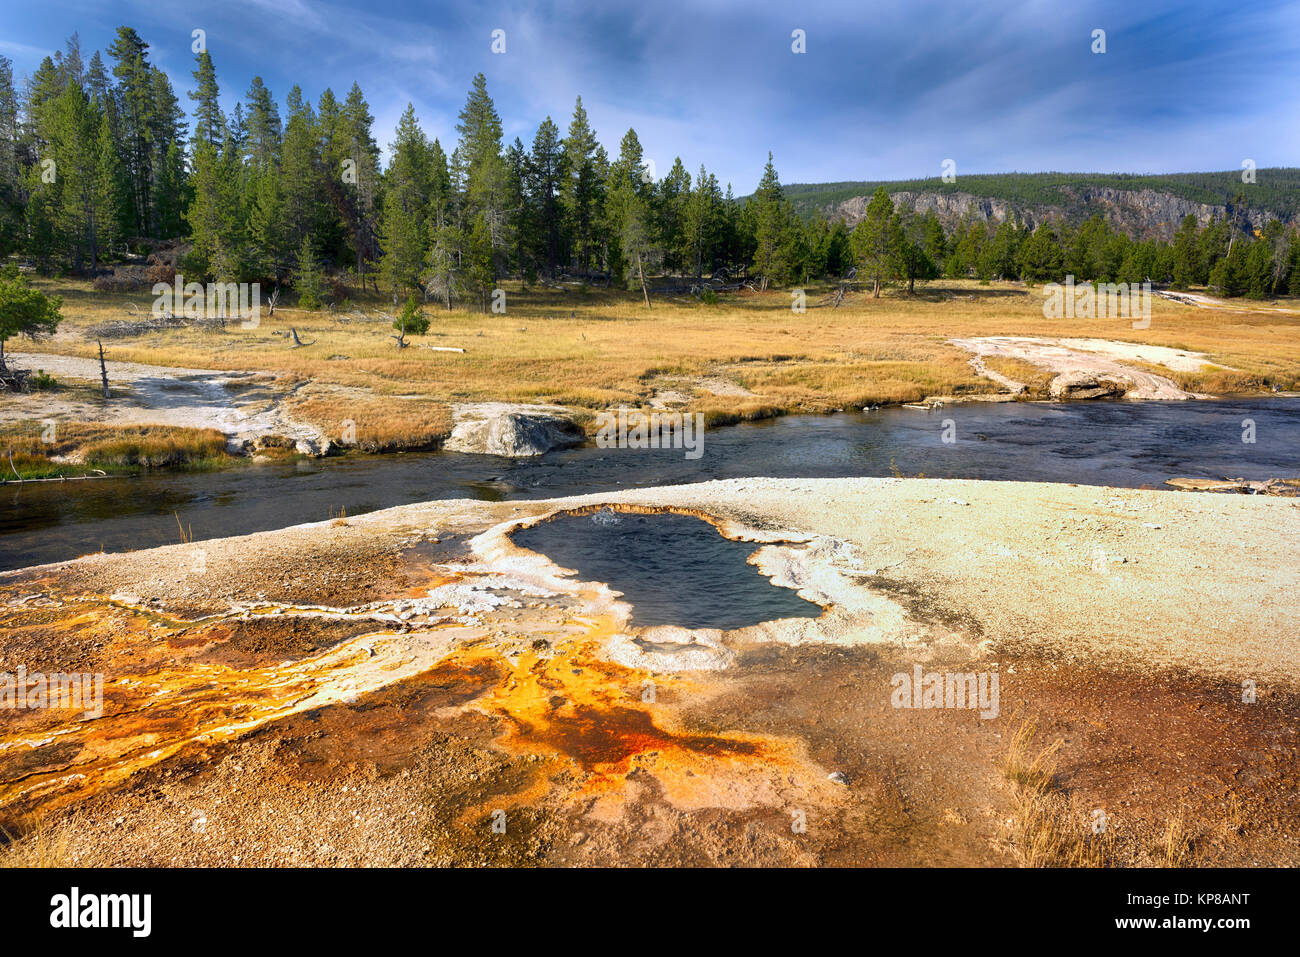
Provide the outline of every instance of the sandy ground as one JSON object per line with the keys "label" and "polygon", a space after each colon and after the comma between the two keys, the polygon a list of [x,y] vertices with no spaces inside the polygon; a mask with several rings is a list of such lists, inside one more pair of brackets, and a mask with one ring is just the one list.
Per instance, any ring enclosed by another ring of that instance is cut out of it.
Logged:
{"label": "sandy ground", "polygon": [[666,409],[685,404],[705,393],[720,397],[733,398],[752,398],[756,394],[721,374],[698,376],[662,376],[653,383],[655,390],[649,400],[649,405],[656,409]]}
{"label": "sandy ground", "polygon": [[[271,433],[318,446],[325,437],[316,427],[291,419],[283,405],[298,387],[267,373],[219,371],[157,366],[125,362],[105,361],[111,389],[117,393],[110,404],[43,395],[12,396],[0,408],[0,422],[52,418],[123,425],[149,424],[216,429],[227,435],[233,447]],[[40,353],[12,353],[10,359],[23,368],[40,369],[56,378],[100,381],[99,359]]]}
{"label": "sandy ground", "polygon": [[[1066,826],[1087,827],[1087,808],[1107,808],[1119,863],[1155,864],[1171,813],[1184,816],[1199,863],[1299,863],[1300,569],[1300,504],[1293,500],[1036,484],[894,479],[790,480],[750,479],[535,502],[440,501],[239,538],[82,559],[0,575],[1,670],[96,671],[106,674],[104,716],[90,721],[54,711],[18,711],[0,736],[0,818],[18,824],[31,812],[62,835],[75,862],[118,864],[1015,864],[1023,853],[1001,764],[1015,729],[1032,720],[1044,744],[1059,738],[1060,788],[1083,809]],[[566,510],[601,508],[692,511],[755,547],[752,564],[826,610],[820,619],[777,621],[731,632],[632,629],[619,596],[510,543],[509,528]],[[907,710],[892,706],[892,679],[916,668],[1000,674],[1000,713],[988,720],[966,709]]]}
{"label": "sandy ground", "polygon": [[1244,305],[1241,300],[1235,301],[1220,299],[1203,294],[1184,291],[1155,291],[1154,295],[1174,301],[1195,305],[1200,308],[1213,309],[1236,312],[1247,311],[1269,311],[1294,314],[1300,311],[1271,303],[1253,302]]}
{"label": "sandy ground", "polygon": [[[1204,397],[1181,389],[1167,378],[1127,364],[1136,361],[1160,365],[1175,371],[1198,371],[1205,365],[1216,366],[1203,354],[1150,345],[1099,339],[1050,339],[1000,336],[950,340],[952,344],[982,357],[1008,357],[1023,360],[1059,375],[1079,371],[1100,375],[1122,376],[1135,382],[1125,397],[1131,399],[1178,400]],[[1012,391],[1022,391],[1024,386],[977,365],[977,370]]]}

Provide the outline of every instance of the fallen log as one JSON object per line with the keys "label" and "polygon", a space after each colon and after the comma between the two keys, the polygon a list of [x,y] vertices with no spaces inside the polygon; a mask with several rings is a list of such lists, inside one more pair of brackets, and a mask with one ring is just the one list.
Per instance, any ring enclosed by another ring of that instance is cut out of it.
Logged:
{"label": "fallen log", "polygon": [[1291,496],[1300,495],[1300,480],[1292,479],[1270,479],[1262,481],[1249,481],[1241,478],[1220,480],[1191,478],[1174,478],[1167,480],[1165,484],[1181,490],[1215,492],[1231,492],[1243,494],[1258,494]]}

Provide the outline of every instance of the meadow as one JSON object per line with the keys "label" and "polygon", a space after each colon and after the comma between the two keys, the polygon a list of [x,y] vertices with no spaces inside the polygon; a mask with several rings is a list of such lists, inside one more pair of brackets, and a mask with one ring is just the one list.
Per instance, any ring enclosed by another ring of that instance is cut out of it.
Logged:
{"label": "meadow", "polygon": [[[1167,375],[1185,389],[1218,394],[1300,388],[1300,309],[1297,302],[1245,303],[1210,309],[1156,299],[1149,329],[1133,329],[1127,319],[1045,319],[1041,289],[1011,282],[940,281],[918,287],[915,295],[891,288],[876,300],[867,292],[851,292],[834,308],[832,284],[808,287],[805,313],[793,310],[790,290],[725,294],[708,303],[690,295],[656,296],[648,309],[637,292],[588,286],[506,283],[505,314],[424,305],[431,328],[401,349],[393,336],[391,300],[360,294],[319,312],[281,306],[249,330],[236,321],[130,332],[129,324],[148,320],[152,300],[148,290],[130,293],[96,291],[80,279],[37,280],[43,290],[63,296],[64,321],[56,337],[34,345],[16,339],[9,348],[94,357],[100,333],[109,359],[166,366],[275,372],[288,384],[310,385],[287,400],[294,415],[335,433],[345,418],[354,421],[363,452],[434,446],[450,430],[452,404],[485,401],[556,404],[574,408],[589,429],[597,411],[621,406],[647,408],[661,400],[704,414],[711,426],[790,413],[815,413],[997,391],[971,368],[968,354],[947,341],[953,337],[991,336],[1098,337],[1202,352],[1221,367]],[[989,367],[1031,385],[1026,398],[1042,395],[1050,376],[1018,359],[989,359]]]}

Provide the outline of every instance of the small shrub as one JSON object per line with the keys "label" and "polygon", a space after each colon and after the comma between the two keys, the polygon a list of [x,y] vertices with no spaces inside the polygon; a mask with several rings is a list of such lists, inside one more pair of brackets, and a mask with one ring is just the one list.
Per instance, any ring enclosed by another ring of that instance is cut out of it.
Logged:
{"label": "small shrub", "polygon": [[421,303],[413,293],[406,301],[393,325],[394,329],[400,332],[404,331],[408,334],[423,335],[427,333],[430,325],[430,320],[423,312]]}

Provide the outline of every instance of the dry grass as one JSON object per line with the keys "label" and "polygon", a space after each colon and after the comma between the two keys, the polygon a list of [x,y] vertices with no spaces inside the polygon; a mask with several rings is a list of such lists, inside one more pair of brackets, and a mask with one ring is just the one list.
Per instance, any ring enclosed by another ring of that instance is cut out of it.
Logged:
{"label": "dry grass", "polygon": [[982,359],[986,367],[1026,386],[1025,397],[1039,397],[1048,395],[1050,383],[1056,374],[1019,358],[1003,356],[987,356]]}
{"label": "dry grass", "polygon": [[1014,845],[1023,865],[1027,867],[1105,867],[1109,859],[1111,842],[1108,831],[1092,834],[1090,814],[1077,797],[1061,792],[1056,782],[1056,760],[1062,743],[1059,739],[1042,749],[1035,745],[1036,727],[1032,721],[1025,721],[1012,735],[1003,764],[1003,774],[1011,786],[1014,806],[1012,821]]}
{"label": "dry grass", "polygon": [[82,475],[93,470],[112,472],[131,472],[143,469],[208,467],[229,461],[224,434],[216,430],[153,425],[116,426],[93,423],[56,422],[52,435],[40,421],[23,421],[0,426],[0,464],[7,479]]}
{"label": "dry grass", "polygon": [[1184,372],[1171,370],[1164,366],[1139,360],[1131,360],[1125,364],[1169,379],[1186,391],[1218,395],[1255,392],[1263,390],[1267,381],[1277,381],[1269,375],[1206,366],[1198,372]]}
{"label": "dry grass", "polygon": [[1176,814],[1170,816],[1167,821],[1164,836],[1155,856],[1160,866],[1174,868],[1185,866],[1192,858],[1192,842],[1186,818],[1186,809],[1180,806]]}
{"label": "dry grass", "polygon": [[451,411],[445,403],[420,396],[378,396],[357,392],[331,395],[314,394],[292,403],[288,409],[295,419],[315,425],[334,441],[371,453],[408,450],[431,449],[439,447],[451,431]]}
{"label": "dry grass", "polygon": [[70,847],[70,834],[66,828],[41,822],[27,826],[20,835],[14,835],[0,826],[0,868],[51,868],[72,866]]}
{"label": "dry grass", "polygon": [[[1098,834],[1093,829],[1095,811],[1076,793],[1069,793],[1058,784],[1057,761],[1063,742],[1059,739],[1044,747],[1034,742],[1037,732],[1033,721],[1025,721],[1013,733],[1001,768],[1012,792],[1013,810],[1011,821],[1013,846],[1024,867],[1107,867],[1132,866],[1183,867],[1210,862],[1212,834],[1194,832],[1187,806],[1182,803],[1162,822],[1130,818],[1117,836],[1117,822],[1111,819]],[[1237,857],[1245,845],[1239,840],[1246,830],[1246,817],[1235,793],[1227,798],[1224,818],[1212,831],[1217,834],[1219,851]]]}
{"label": "dry grass", "polygon": [[[756,395],[740,403],[701,392],[690,407],[722,418],[740,408],[739,417],[918,400],[928,395],[988,392],[994,388],[969,367],[966,353],[948,344],[948,338],[988,335],[1100,337],[1200,351],[1241,373],[1205,372],[1170,376],[1187,388],[1212,392],[1219,383],[1239,387],[1253,381],[1300,387],[1300,316],[1249,306],[1227,313],[1156,300],[1150,329],[1135,330],[1123,319],[1044,319],[1040,292],[1015,285],[941,280],[910,297],[894,289],[878,300],[855,294],[836,310],[822,305],[794,315],[787,291],[725,296],[714,306],[684,296],[658,299],[647,311],[634,294],[616,290],[555,289],[507,283],[507,315],[430,309],[431,331],[400,352],[389,337],[389,321],[378,314],[392,307],[373,298],[361,301],[366,311],[307,312],[284,308],[252,330],[182,328],[113,341],[112,358],[165,365],[286,372],[314,382],[361,389],[385,397],[416,396],[438,403],[471,400],[549,402],[589,409],[644,405],[655,391],[658,375],[720,376],[742,384]],[[43,279],[38,284],[65,297],[65,323],[58,338],[42,348],[88,356],[95,350],[82,331],[108,319],[128,318],[127,303],[147,314],[149,294],[94,292],[86,283]],[[413,411],[395,425],[391,406],[381,412],[338,416],[335,409],[319,410],[319,421],[336,429],[341,418],[351,418],[376,447],[434,436],[445,426],[431,407]],[[292,325],[312,345],[293,349],[286,333]],[[1008,374],[1034,384],[1038,378],[1023,367],[1006,367]],[[464,348],[464,353],[434,351],[423,346]],[[809,287],[810,302],[826,289]]]}

